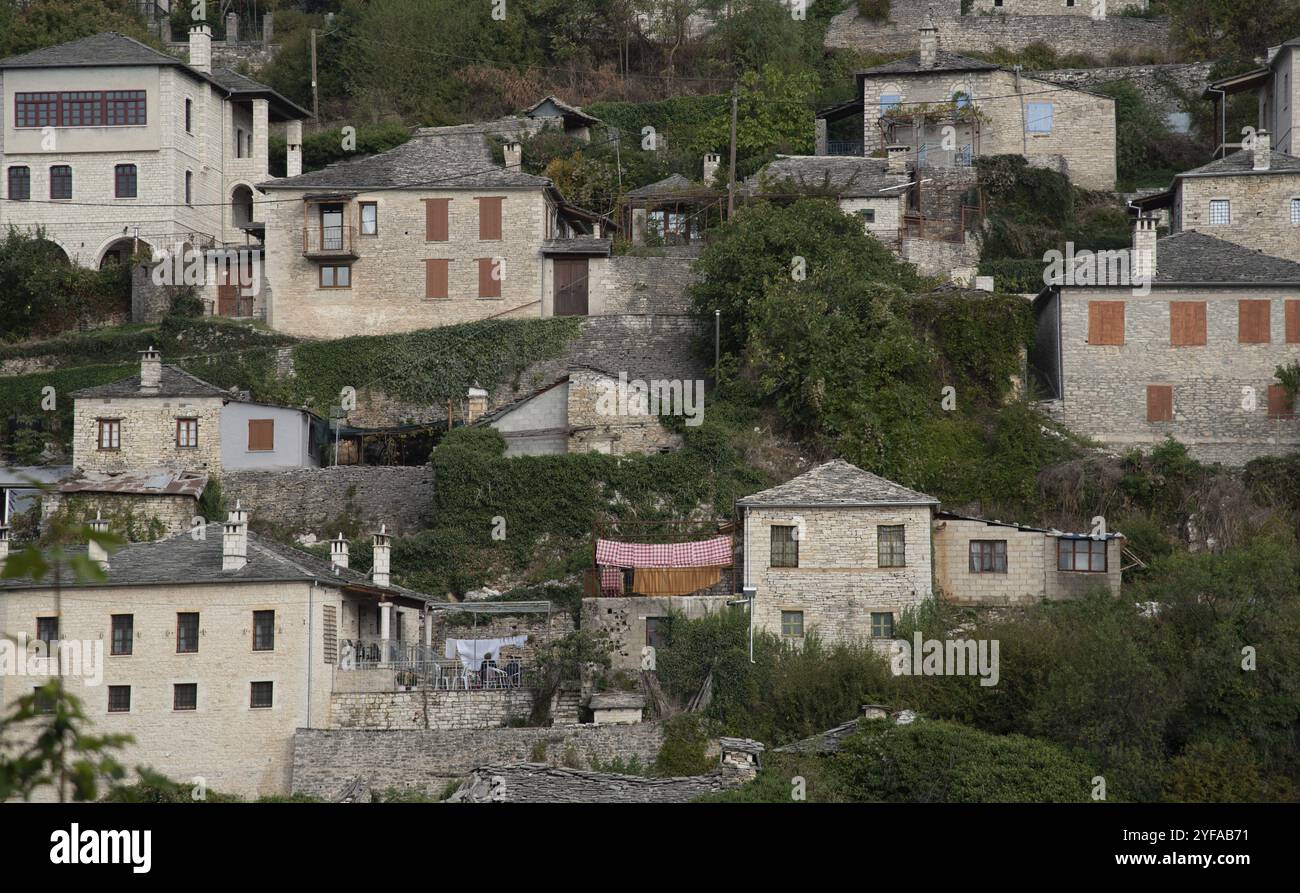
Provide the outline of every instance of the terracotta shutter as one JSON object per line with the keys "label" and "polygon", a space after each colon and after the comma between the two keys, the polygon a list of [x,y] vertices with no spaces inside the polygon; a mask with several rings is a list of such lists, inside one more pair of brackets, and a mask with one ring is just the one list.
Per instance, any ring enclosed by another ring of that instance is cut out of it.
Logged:
{"label": "terracotta shutter", "polygon": [[248,421],[248,450],[253,451],[270,451],[274,449],[274,421],[270,419],[254,419]]}
{"label": "terracotta shutter", "polygon": [[430,242],[435,241],[449,241],[449,229],[448,216],[450,199],[425,199],[426,217],[426,229],[425,240]]}
{"label": "terracotta shutter", "polygon": [[1147,422],[1154,422],[1173,421],[1173,390],[1171,385],[1147,385]]}
{"label": "terracotta shutter", "polygon": [[1207,318],[1205,302],[1184,302],[1176,301],[1170,303],[1170,340],[1172,346],[1204,346],[1207,342]]}
{"label": "terracotta shutter", "polygon": [[449,297],[448,289],[449,261],[445,259],[426,259],[425,299],[444,299]]}
{"label": "terracotta shutter", "polygon": [[479,240],[500,240],[502,236],[502,209],[503,197],[481,197],[476,199],[479,203]]}
{"label": "terracotta shutter", "polygon": [[1088,343],[1094,345],[1123,345],[1125,333],[1125,301],[1089,301],[1089,322]]}
{"label": "terracotta shutter", "polygon": [[1285,342],[1290,344],[1295,343],[1300,343],[1300,300],[1286,300],[1285,305]]}
{"label": "terracotta shutter", "polygon": [[1295,409],[1294,402],[1288,395],[1285,387],[1279,384],[1270,384],[1268,388],[1268,415],[1270,419],[1295,419]]}
{"label": "terracotta shutter", "polygon": [[1239,343],[1268,343],[1270,339],[1270,300],[1239,300]]}
{"label": "terracotta shutter", "polygon": [[493,258],[479,258],[478,263],[479,298],[501,298],[501,289],[502,279],[493,277],[493,271],[496,265],[497,259]]}

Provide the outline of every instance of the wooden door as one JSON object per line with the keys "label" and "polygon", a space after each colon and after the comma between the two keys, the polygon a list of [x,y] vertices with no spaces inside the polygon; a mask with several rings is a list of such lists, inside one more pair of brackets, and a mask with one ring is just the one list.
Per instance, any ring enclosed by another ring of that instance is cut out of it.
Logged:
{"label": "wooden door", "polygon": [[554,316],[588,315],[588,258],[555,258],[554,263]]}
{"label": "wooden door", "polygon": [[230,317],[237,316],[239,292],[238,278],[230,264],[217,264],[218,281],[217,286],[217,313],[222,316]]}

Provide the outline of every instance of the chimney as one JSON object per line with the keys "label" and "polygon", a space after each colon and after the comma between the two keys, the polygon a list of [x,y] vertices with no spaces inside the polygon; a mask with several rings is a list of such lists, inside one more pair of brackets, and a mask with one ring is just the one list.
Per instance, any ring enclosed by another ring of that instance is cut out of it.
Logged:
{"label": "chimney", "polygon": [[476,384],[467,390],[467,413],[466,424],[472,424],[487,411],[488,392]]}
{"label": "chimney", "polygon": [[720,765],[721,785],[726,788],[738,787],[752,781],[757,775],[761,767],[761,754],[765,748],[763,744],[752,739],[721,737],[719,741],[721,750]]}
{"label": "chimney", "polygon": [[291,120],[286,123],[286,177],[293,177],[301,175],[303,166],[303,129],[301,120]]}
{"label": "chimney", "polygon": [[330,554],[331,564],[336,567],[346,570],[349,566],[349,545],[347,541],[340,532],[335,539],[330,540]]}
{"label": "chimney", "polygon": [[516,140],[511,140],[503,145],[504,166],[509,169],[520,170],[522,165],[522,144]]}
{"label": "chimney", "polygon": [[373,559],[372,580],[376,586],[385,587],[390,586],[390,567],[391,537],[386,534],[386,525],[381,524],[381,530],[373,535]]}
{"label": "chimney", "polygon": [[911,146],[897,144],[886,146],[887,172],[893,174],[906,174],[906,166],[908,158],[911,153]]}
{"label": "chimney", "polygon": [[1131,279],[1133,283],[1148,282],[1154,278],[1156,272],[1157,236],[1157,217],[1150,215],[1139,215],[1134,228],[1131,270]]}
{"label": "chimney", "polygon": [[240,26],[239,14],[235,12],[231,12],[226,14],[226,25],[225,42],[228,44],[237,44],[239,41],[239,24]]}
{"label": "chimney", "polygon": [[228,519],[223,525],[223,571],[234,571],[242,569],[247,563],[248,533],[247,535],[248,513],[242,509],[238,500],[235,508],[230,512]]}
{"label": "chimney", "polygon": [[263,15],[262,40],[263,44],[268,46],[272,43],[274,34],[273,21],[273,13],[268,11]]}
{"label": "chimney", "polygon": [[211,73],[211,28],[205,21],[191,27],[189,33],[189,64],[191,68],[206,73]]}
{"label": "chimney", "polygon": [[147,394],[157,394],[160,389],[161,365],[161,352],[152,347],[139,352],[141,357],[140,382],[140,392]]}
{"label": "chimney", "polygon": [[9,553],[10,545],[10,528],[6,526],[0,525],[0,570],[2,570]]}
{"label": "chimney", "polygon": [[721,164],[721,156],[717,153],[709,153],[704,155],[702,169],[702,181],[705,186],[711,186],[714,181],[718,170]]}
{"label": "chimney", "polygon": [[[107,571],[109,567],[108,554],[104,546],[93,539],[88,539],[87,546],[87,557],[99,566],[101,570]],[[92,532],[96,534],[104,534],[108,532],[109,524],[108,520],[102,518],[97,510],[96,518],[88,523]]]}
{"label": "chimney", "polygon": [[919,65],[927,69],[934,68],[937,62],[938,46],[938,30],[934,23],[931,11],[928,9],[919,32],[920,40]]}
{"label": "chimney", "polygon": [[1253,171],[1269,171],[1271,164],[1271,137],[1268,131],[1262,129],[1256,133],[1253,155]]}

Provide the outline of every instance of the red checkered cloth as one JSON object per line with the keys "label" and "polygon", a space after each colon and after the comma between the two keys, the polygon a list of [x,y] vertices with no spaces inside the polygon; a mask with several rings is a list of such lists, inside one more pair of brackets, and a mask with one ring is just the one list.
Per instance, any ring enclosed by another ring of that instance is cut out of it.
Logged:
{"label": "red checkered cloth", "polygon": [[720,536],[708,540],[668,544],[625,543],[602,539],[597,539],[595,560],[598,565],[628,568],[671,568],[729,566],[733,562],[731,537]]}
{"label": "red checkered cloth", "polygon": [[622,569],[617,567],[603,566],[600,569],[601,590],[603,595],[622,595],[624,586],[624,575]]}

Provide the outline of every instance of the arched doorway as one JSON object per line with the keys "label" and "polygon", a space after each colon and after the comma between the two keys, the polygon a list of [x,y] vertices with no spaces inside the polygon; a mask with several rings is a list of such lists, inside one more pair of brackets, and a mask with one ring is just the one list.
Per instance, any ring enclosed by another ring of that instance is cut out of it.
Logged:
{"label": "arched doorway", "polygon": [[142,251],[152,251],[151,246],[143,240],[139,240],[129,237],[124,237],[115,240],[105,246],[101,254],[98,266],[101,271],[112,265],[129,265],[133,256],[138,249]]}
{"label": "arched doorway", "polygon": [[241,184],[235,186],[231,194],[231,215],[232,225],[236,228],[244,227],[253,222],[253,192],[248,186]]}

